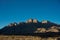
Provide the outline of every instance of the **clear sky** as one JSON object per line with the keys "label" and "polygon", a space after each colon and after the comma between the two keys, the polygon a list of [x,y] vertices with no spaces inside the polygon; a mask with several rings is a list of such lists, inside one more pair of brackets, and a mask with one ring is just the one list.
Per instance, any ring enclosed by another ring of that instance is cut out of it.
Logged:
{"label": "clear sky", "polygon": [[5,27],[3,26],[7,25],[12,22],[18,22],[25,21],[30,18],[35,18],[39,20],[39,21],[43,20],[47,20],[58,23],[59,25],[60,23],[60,0],[0,0],[0,28]]}

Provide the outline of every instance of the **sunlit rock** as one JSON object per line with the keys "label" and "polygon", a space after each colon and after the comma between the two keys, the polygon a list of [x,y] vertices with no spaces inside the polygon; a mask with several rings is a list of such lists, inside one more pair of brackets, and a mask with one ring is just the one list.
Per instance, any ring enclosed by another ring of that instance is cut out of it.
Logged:
{"label": "sunlit rock", "polygon": [[39,20],[35,19],[34,18],[33,23],[38,23],[38,21]]}
{"label": "sunlit rock", "polygon": [[54,26],[51,27],[51,28],[46,31],[48,32],[59,32],[59,30]]}
{"label": "sunlit rock", "polygon": [[16,26],[17,24],[15,21],[14,23],[11,23],[7,26],[13,27],[11,26]]}
{"label": "sunlit rock", "polygon": [[47,20],[43,20],[42,23],[48,23],[48,21]]}
{"label": "sunlit rock", "polygon": [[56,26],[53,26],[49,28],[53,29],[56,29],[58,27]]}
{"label": "sunlit rock", "polygon": [[44,28],[37,28],[37,30],[33,33],[42,33],[46,32],[46,29]]}
{"label": "sunlit rock", "polygon": [[16,26],[17,24],[18,23],[14,22],[13,25]]}
{"label": "sunlit rock", "polygon": [[9,27],[13,26],[13,23],[11,23],[8,25]]}
{"label": "sunlit rock", "polygon": [[27,23],[32,23],[33,21],[33,19],[30,19],[25,22]]}

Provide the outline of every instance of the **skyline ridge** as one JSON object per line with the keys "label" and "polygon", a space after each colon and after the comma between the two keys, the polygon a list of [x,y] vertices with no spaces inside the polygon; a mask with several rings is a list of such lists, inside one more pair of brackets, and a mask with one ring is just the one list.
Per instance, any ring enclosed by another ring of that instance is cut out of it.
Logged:
{"label": "skyline ridge", "polygon": [[[30,18],[30,19],[23,21],[19,21],[21,22],[25,22],[25,24],[28,20],[32,19],[30,20],[36,20],[38,22],[43,22],[44,21],[51,22],[53,21],[45,20],[39,20],[35,18]],[[11,23],[17,23],[18,24],[20,22],[11,22],[7,24],[8,25]],[[60,25],[59,23],[53,22],[54,23]],[[3,27],[2,26],[2,28],[3,28]],[[0,27],[0,29],[1,29],[1,28]],[[5,26],[6,26],[6,25],[5,25]]]}
{"label": "skyline ridge", "polygon": [[[40,22],[36,19],[31,19],[27,20],[27,22],[23,22],[15,23],[17,22],[11,23],[8,25],[7,25],[1,29],[0,30],[1,35],[2,34],[14,34],[27,33],[39,33],[52,32],[58,32],[59,34],[60,30],[60,25],[54,23],[49,21],[44,20]],[[11,33],[9,33],[9,32],[10,32]]]}

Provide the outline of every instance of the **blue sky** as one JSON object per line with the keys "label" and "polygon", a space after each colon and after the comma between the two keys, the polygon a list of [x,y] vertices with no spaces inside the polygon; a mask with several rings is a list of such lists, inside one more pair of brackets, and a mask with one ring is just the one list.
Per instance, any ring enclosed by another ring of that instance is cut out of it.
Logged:
{"label": "blue sky", "polygon": [[16,22],[20,22],[25,21],[30,18],[35,18],[39,20],[39,21],[43,20],[47,20],[58,23],[59,25],[60,23],[60,0],[0,0],[0,28],[1,28],[9,24],[9,23]]}

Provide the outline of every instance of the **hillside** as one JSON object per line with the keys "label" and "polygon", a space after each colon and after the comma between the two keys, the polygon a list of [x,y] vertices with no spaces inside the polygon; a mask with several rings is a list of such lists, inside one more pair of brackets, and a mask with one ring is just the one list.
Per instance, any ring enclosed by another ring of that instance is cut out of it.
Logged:
{"label": "hillside", "polygon": [[33,35],[41,33],[40,34],[42,33],[42,36],[44,32],[44,34],[49,33],[49,34],[54,33],[60,35],[59,32],[60,34],[60,25],[53,23],[49,21],[44,20],[41,22],[37,21],[39,20],[34,19],[30,19],[25,22],[16,23],[16,22],[10,24],[1,29],[0,30],[0,34],[3,35],[22,35],[20,34],[24,35],[29,34]]}

